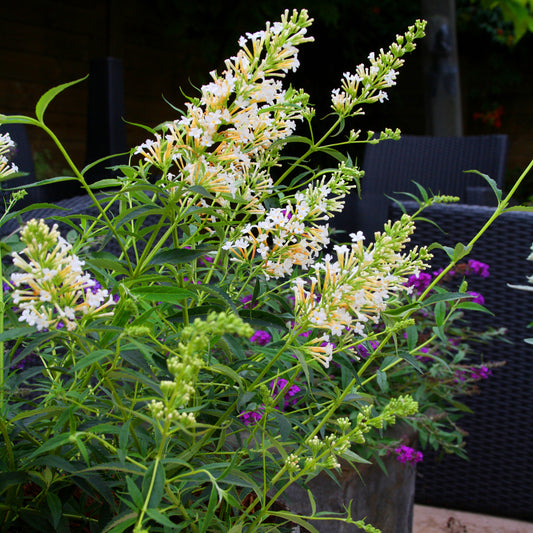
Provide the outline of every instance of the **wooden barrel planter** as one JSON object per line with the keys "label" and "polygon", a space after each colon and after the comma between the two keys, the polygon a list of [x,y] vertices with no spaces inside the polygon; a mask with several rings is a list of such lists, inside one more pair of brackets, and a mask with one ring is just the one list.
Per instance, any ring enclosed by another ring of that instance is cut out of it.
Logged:
{"label": "wooden barrel planter", "polygon": [[[311,515],[311,506],[306,489],[312,490],[317,512],[327,511],[344,515],[349,507],[353,520],[365,519],[366,523],[373,525],[384,533],[411,533],[412,527],[415,490],[416,465],[398,461],[396,455],[392,453],[382,458],[387,470],[386,474],[377,463],[357,465],[357,470],[342,460],[340,471],[322,472],[307,483],[305,487],[293,485],[283,494],[290,511],[303,515]],[[358,533],[363,531],[354,525],[335,520],[313,520],[312,525],[322,533]],[[411,429],[402,425],[401,430],[410,434],[406,444],[412,445],[416,440],[416,436]]]}

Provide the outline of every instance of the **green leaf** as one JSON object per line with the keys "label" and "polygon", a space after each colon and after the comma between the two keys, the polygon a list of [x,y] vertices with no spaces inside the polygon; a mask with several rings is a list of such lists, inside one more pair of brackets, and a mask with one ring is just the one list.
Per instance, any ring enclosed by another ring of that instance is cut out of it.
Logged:
{"label": "green leaf", "polygon": [[522,212],[533,212],[533,206],[514,206],[507,208],[502,211],[503,212],[517,211]]}
{"label": "green leaf", "polygon": [[118,454],[119,460],[123,463],[125,463],[126,459],[128,443],[129,439],[129,433],[131,422],[131,418],[125,422],[120,429],[119,436],[119,447],[117,451],[117,456]]}
{"label": "green leaf", "polygon": [[139,287],[135,287],[131,292],[149,301],[164,302],[175,304],[186,299],[196,299],[196,295],[191,291],[177,287],[167,286],[143,286]]}
{"label": "green leaf", "polygon": [[389,389],[386,372],[380,371],[382,370],[377,370],[376,373],[376,377],[378,385],[382,392],[386,393]]}
{"label": "green leaf", "polygon": [[315,515],[316,513],[316,502],[310,489],[307,489],[307,492],[311,508],[311,515]]}
{"label": "green leaf", "polygon": [[66,89],[85,80],[88,76],[84,77],[74,81],[59,85],[49,90],[43,95],[42,95],[37,104],[35,109],[35,113],[38,120],[42,123],[43,121],[44,113],[46,109],[53,99],[59,94]]}
{"label": "green leaf", "polygon": [[429,197],[428,198],[428,194],[426,190],[422,185],[417,182],[413,180],[411,180],[418,189],[424,202],[427,202]]}
{"label": "green leaf", "polygon": [[[229,335],[225,334],[219,339],[218,344],[224,351],[230,360],[242,360],[246,359],[246,355],[242,344],[238,338],[235,338]],[[211,362],[208,367],[210,368],[212,367]]]}
{"label": "green leaf", "polygon": [[325,153],[342,163],[346,162],[346,155],[345,155],[337,150],[331,148],[325,147],[319,147],[317,151]]}
{"label": "green leaf", "polygon": [[96,189],[113,188],[118,187],[122,185],[122,180],[107,178],[109,179],[103,179],[90,184],[90,188],[92,189]]}
{"label": "green leaf", "polygon": [[81,454],[87,465],[88,466],[90,466],[90,462],[89,457],[86,446],[85,445],[80,436],[76,436],[74,440]]}
{"label": "green leaf", "polygon": [[62,504],[60,499],[55,493],[47,492],[46,495],[46,499],[48,506],[52,518],[52,522],[53,526],[57,529],[62,516]]}
{"label": "green leaf", "polygon": [[128,490],[128,493],[132,501],[138,509],[142,509],[144,501],[142,494],[140,490],[130,476],[126,476],[126,482]]}
{"label": "green leaf", "polygon": [[433,295],[426,299],[422,301],[422,306],[424,307],[440,301],[451,301],[463,299],[467,296],[465,293],[458,293],[444,292],[446,293],[437,294]]}
{"label": "green leaf", "polygon": [[194,185],[189,188],[189,190],[203,197],[206,197],[213,200],[215,199],[215,196],[214,196],[210,193],[203,187],[198,185]]}
{"label": "green leaf", "polygon": [[446,305],[444,301],[440,301],[436,303],[434,312],[435,320],[437,326],[441,327],[443,326],[446,315]]}
{"label": "green leaf", "polygon": [[158,523],[168,528],[172,528],[172,530],[177,530],[178,526],[163,514],[157,510],[153,508],[149,508],[145,511],[149,517]]}
{"label": "green leaf", "polygon": [[281,328],[285,330],[287,321],[282,317],[276,314],[265,311],[252,309],[253,310],[247,310],[241,311],[241,317],[251,324],[253,326],[270,327]]}
{"label": "green leaf", "polygon": [[502,198],[502,192],[498,187],[496,182],[491,178],[487,175],[480,172],[481,171],[473,170],[467,170],[466,173],[472,173],[476,174],[480,176],[486,181],[493,191],[498,201],[498,203],[500,203]]}
{"label": "green leaf", "polygon": [[418,341],[418,330],[416,326],[412,325],[413,326],[409,326],[406,330],[407,340],[407,346],[409,351],[413,351]]}
{"label": "green leaf", "polygon": [[153,258],[150,260],[149,264],[156,265],[167,264],[165,263],[178,264],[189,263],[206,254],[210,249],[203,249],[164,249],[155,254]]}
{"label": "green leaf", "polygon": [[292,513],[288,511],[270,511],[269,513],[270,515],[280,517],[290,522],[288,523],[295,523],[305,528],[308,533],[321,533],[317,529],[306,520],[300,516]]}
{"label": "green leaf", "polygon": [[159,461],[153,461],[150,465],[143,478],[142,485],[142,492],[143,500],[149,497],[148,504],[148,508],[156,508],[160,503],[164,492],[165,482],[165,469]]}
{"label": "green leaf", "polygon": [[473,302],[472,302],[467,301],[459,303],[456,307],[458,309],[462,309],[473,310],[487,313],[494,316],[494,313],[493,313],[485,307],[477,303]]}
{"label": "green leaf", "polygon": [[422,369],[419,361],[408,352],[404,351],[402,351],[398,353],[399,357],[404,360],[408,363],[420,373],[422,373]]}
{"label": "green leaf", "polygon": [[442,327],[440,327],[434,326],[432,329],[433,333],[439,337],[439,339],[443,341],[443,342],[447,342],[447,338],[445,333]]}
{"label": "green leaf", "polygon": [[125,262],[117,260],[115,256],[107,252],[93,252],[90,257],[88,257],[86,261],[88,265],[92,266],[95,268],[108,270],[114,273],[120,274],[127,275],[128,273]]}
{"label": "green leaf", "polygon": [[208,370],[225,376],[231,379],[231,380],[239,385],[239,387],[242,387],[242,379],[239,374],[229,367],[218,363],[213,363],[208,366]]}
{"label": "green leaf", "polygon": [[[38,180],[32,183],[22,185],[8,189],[6,190],[17,190],[30,188],[62,182],[71,181],[77,181],[77,178],[72,176],[56,176],[58,177],[49,178],[41,180]],[[60,209],[66,209],[52,204],[48,204],[55,208]],[[36,209],[36,206],[31,206],[31,209]]]}
{"label": "green leaf", "polygon": [[29,460],[40,455],[42,455],[46,452],[51,451],[70,442],[71,437],[70,433],[64,433],[51,438],[46,441],[38,448],[31,453],[27,458]]}
{"label": "green leaf", "polygon": [[215,483],[213,483],[211,489],[210,497],[203,521],[200,524],[199,533],[206,533],[211,524],[218,501],[218,493],[217,488]]}
{"label": "green leaf", "polygon": [[0,342],[3,342],[27,337],[36,331],[36,327],[22,327],[10,329],[1,333],[0,334]]}
{"label": "green leaf", "polygon": [[125,512],[127,513],[118,516],[111,521],[105,528],[101,533],[122,533],[128,528],[136,523],[137,519],[137,512]]}
{"label": "green leaf", "polygon": [[40,126],[39,122],[33,118],[22,115],[0,115],[0,124],[24,124],[36,126]]}
{"label": "green leaf", "polygon": [[370,461],[355,453],[351,450],[347,449],[339,456],[351,463],[371,464],[371,461]]}
{"label": "green leaf", "polygon": [[214,296],[218,299],[223,301],[235,314],[239,314],[233,300],[229,296],[226,291],[219,287],[214,285],[205,285],[194,285],[191,289],[197,292],[205,292],[209,293]]}
{"label": "green leaf", "polygon": [[29,477],[26,472],[16,471],[9,472],[4,472],[0,473],[0,494],[12,486],[25,484],[29,481]]}
{"label": "green leaf", "polygon": [[107,356],[113,355],[113,351],[106,349],[101,349],[90,353],[82,357],[73,367],[73,371],[78,371],[91,365],[101,360]]}
{"label": "green leaf", "polygon": [[470,253],[470,247],[465,246],[463,243],[459,242],[460,243],[457,243],[453,251],[452,261],[457,262]]}
{"label": "green leaf", "polygon": [[291,433],[291,427],[290,419],[284,414],[276,410],[273,414],[274,414],[277,422],[279,426],[279,430],[282,442],[287,442]]}

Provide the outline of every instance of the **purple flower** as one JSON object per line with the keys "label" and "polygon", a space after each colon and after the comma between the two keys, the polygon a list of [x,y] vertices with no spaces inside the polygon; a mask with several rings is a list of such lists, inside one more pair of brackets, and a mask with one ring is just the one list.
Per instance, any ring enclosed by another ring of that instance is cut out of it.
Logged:
{"label": "purple flower", "polygon": [[252,336],[250,339],[251,342],[257,344],[261,346],[264,346],[269,343],[272,339],[271,335],[266,331],[262,330],[257,330]]}
{"label": "purple flower", "polygon": [[[276,378],[269,384],[272,392],[272,397],[277,398],[283,390],[283,403],[282,410],[284,410],[291,406],[295,406],[298,400],[297,395],[301,389],[296,385],[292,385],[287,388],[288,380],[281,378]],[[261,405],[258,410],[252,411],[246,411],[242,412],[238,415],[246,426],[251,426],[257,424],[262,418],[264,409],[264,405]]]}
{"label": "purple flower", "polygon": [[211,257],[207,255],[206,255],[199,258],[198,259],[198,264],[201,266],[208,266],[214,262],[214,258]]}
{"label": "purple flower", "polygon": [[[354,347],[360,357],[364,359],[368,357],[370,354],[369,350],[362,344],[360,344],[355,347]],[[373,352],[377,349],[379,345],[379,341],[368,341],[368,343],[371,347]]]}
{"label": "purple flower", "polygon": [[492,374],[492,373],[491,369],[485,366],[479,366],[481,367],[471,369],[471,378],[475,380],[485,379],[489,378]]}
{"label": "purple flower", "polygon": [[[37,354],[32,353],[19,360],[14,364],[11,365],[11,370],[23,370],[26,368],[36,366],[41,363],[41,360]],[[20,353],[21,349],[18,349],[15,354],[15,357]]]}
{"label": "purple flower", "polygon": [[490,276],[490,268],[488,264],[478,261],[470,259],[468,262],[468,273],[470,274],[479,275],[480,277],[487,278]]}
{"label": "purple flower", "polygon": [[297,385],[292,385],[287,388],[288,380],[281,378],[279,378],[272,381],[270,385],[272,392],[273,397],[277,397],[281,391],[285,389],[284,396],[284,410],[288,407],[297,403],[298,399],[295,397],[301,389]]}
{"label": "purple flower", "polygon": [[467,294],[471,295],[472,297],[471,301],[475,303],[477,303],[481,305],[484,305],[485,301],[483,296],[480,293],[472,291],[467,291]]}
{"label": "purple flower", "polygon": [[462,369],[459,369],[455,371],[455,376],[454,381],[455,383],[462,382],[466,381],[468,377],[467,371]]}
{"label": "purple flower", "polygon": [[240,301],[243,305],[243,308],[245,309],[249,309],[253,306],[251,304],[253,299],[253,295],[251,294],[247,294],[249,295],[243,296],[240,300]]}
{"label": "purple flower", "polygon": [[408,287],[412,287],[416,290],[417,294],[421,294],[428,287],[432,280],[432,276],[430,274],[422,272],[417,275],[411,275],[405,284]]}
{"label": "purple flower", "polygon": [[247,411],[240,413],[238,416],[242,418],[244,425],[249,426],[257,424],[261,419],[263,414],[262,411]]}
{"label": "purple flower", "polygon": [[415,464],[423,460],[423,455],[421,451],[417,451],[410,447],[405,445],[401,445],[400,447],[394,449],[394,453],[397,455],[396,459],[403,463],[408,463]]}
{"label": "purple flower", "polygon": [[[432,358],[427,356],[420,355],[416,355],[416,358],[420,361],[424,363],[430,363],[432,362]],[[429,354],[429,348],[425,347],[423,347],[418,349],[418,351],[424,353]]]}

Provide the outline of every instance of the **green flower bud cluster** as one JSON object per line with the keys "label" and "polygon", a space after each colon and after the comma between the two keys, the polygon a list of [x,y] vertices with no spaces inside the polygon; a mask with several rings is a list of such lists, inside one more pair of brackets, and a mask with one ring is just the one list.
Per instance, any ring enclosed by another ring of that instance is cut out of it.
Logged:
{"label": "green flower bud cluster", "polygon": [[181,334],[180,351],[186,351],[189,353],[202,352],[206,350],[210,344],[210,338],[214,336],[219,336],[225,334],[236,334],[242,337],[251,337],[254,332],[253,328],[236,315],[223,312],[218,313],[212,312],[207,316],[206,321],[196,318],[192,325],[184,327]]}
{"label": "green flower bud cluster", "polygon": [[386,127],[384,131],[380,132],[379,137],[375,137],[375,132],[370,130],[367,133],[368,136],[366,141],[370,144],[377,144],[384,140],[399,140],[401,137],[401,131],[398,127],[394,130]]}
{"label": "green flower bud cluster", "polygon": [[151,330],[149,327],[141,325],[137,325],[133,326],[128,326],[125,330],[125,334],[131,337],[149,337],[151,334]]}
{"label": "green flower bud cluster", "polygon": [[292,453],[290,454],[289,454],[285,460],[285,466],[289,474],[293,474],[299,471],[301,468],[299,464],[300,459],[297,454]]}
{"label": "green flower bud cluster", "polygon": [[[312,439],[308,439],[306,443],[311,453],[305,460],[305,467],[311,472],[315,471],[320,468],[328,468],[326,469],[340,468],[340,464],[338,460],[338,456],[346,452],[350,446],[350,436],[344,434],[340,436],[334,434],[330,434],[321,440],[316,434]],[[347,423],[343,424],[348,430],[351,426],[350,422],[347,418]]]}
{"label": "green flower bud cluster", "polygon": [[389,403],[385,407],[382,413],[383,419],[388,423],[394,423],[397,417],[405,417],[413,415],[418,412],[419,405],[410,395],[403,395],[399,397],[391,399]]}
{"label": "green flower bud cluster", "polygon": [[[212,337],[230,333],[250,337],[253,333],[253,329],[238,316],[226,313],[219,313],[213,312],[204,320],[197,318],[192,325],[183,328],[180,341],[175,355],[171,355],[167,362],[167,367],[174,380],[161,380],[160,385],[163,400],[154,400],[148,405],[152,416],[157,419],[192,425],[195,421],[193,414],[182,411],[192,400],[195,393],[195,386],[200,369],[204,366],[204,355],[212,342]],[[138,334],[143,332],[143,326],[138,326]]]}

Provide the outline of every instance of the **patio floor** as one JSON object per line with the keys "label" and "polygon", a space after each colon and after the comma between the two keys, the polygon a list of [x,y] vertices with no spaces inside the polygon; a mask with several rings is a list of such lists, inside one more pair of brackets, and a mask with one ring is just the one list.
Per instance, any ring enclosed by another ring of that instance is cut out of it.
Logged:
{"label": "patio floor", "polygon": [[414,514],[413,533],[533,533],[533,523],[531,523],[509,519],[452,510],[436,508],[419,505],[415,505],[414,510]]}

